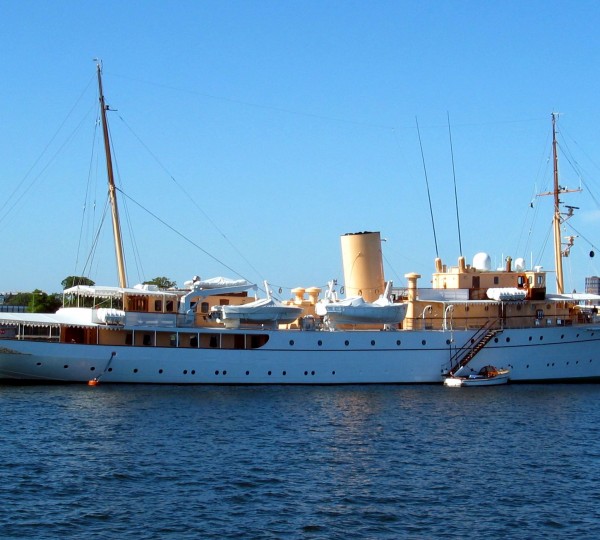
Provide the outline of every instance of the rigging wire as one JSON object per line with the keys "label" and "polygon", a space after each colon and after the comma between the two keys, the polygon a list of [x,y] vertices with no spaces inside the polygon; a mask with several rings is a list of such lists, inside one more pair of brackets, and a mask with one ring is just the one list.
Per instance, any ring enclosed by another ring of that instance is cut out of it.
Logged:
{"label": "rigging wire", "polygon": [[15,207],[31,189],[50,165],[56,158],[69,141],[74,137],[74,135],[81,125],[83,120],[79,124],[72,133],[42,169],[31,181],[20,196],[18,198],[17,194],[24,184],[27,179],[46,153],[63,128],[66,123],[87,91],[94,77],[92,76],[67,114],[60,125],[45,146],[37,158],[0,207],[0,212],[2,212],[15,196],[17,198],[9,208],[4,215],[0,216],[0,224],[10,214]]}
{"label": "rigging wire", "polygon": [[167,223],[162,219],[127,194],[121,189],[119,187],[115,188],[125,197],[166,227],[206,255],[213,260],[244,280],[251,281],[225,263],[197,244],[192,240]]}
{"label": "rigging wire", "polygon": [[173,182],[184,194],[190,201],[201,213],[212,226],[230,246],[259,277],[263,275],[233,243],[223,231],[219,227],[216,223],[199,205],[195,200],[175,178],[171,173],[155,154],[144,142],[124,119],[121,115],[118,115],[119,118],[132,134]]}
{"label": "rigging wire", "polygon": [[436,255],[437,258],[439,258],[439,254],[437,240],[434,218],[431,200],[430,191],[425,161],[422,142],[419,128],[418,119],[415,117],[417,131],[420,147],[423,167],[427,191],[431,219],[433,232]]}
{"label": "rigging wire", "polygon": [[[99,118],[98,115],[95,124],[92,142],[92,154],[90,157],[90,162],[88,172],[88,177],[87,181],[82,212],[80,230],[77,247],[76,255],[74,275],[76,275],[80,256],[83,238],[83,234],[85,229],[85,221],[87,213],[87,205],[89,194],[93,168],[96,156],[96,154],[94,150],[97,142],[97,137],[99,122]],[[94,198],[93,209],[95,213],[95,196]]]}

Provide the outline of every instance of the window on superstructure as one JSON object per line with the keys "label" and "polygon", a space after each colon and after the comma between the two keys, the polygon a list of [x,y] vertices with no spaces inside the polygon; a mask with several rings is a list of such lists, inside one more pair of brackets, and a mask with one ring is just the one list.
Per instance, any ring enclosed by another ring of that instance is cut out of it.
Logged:
{"label": "window on superstructure", "polygon": [[201,305],[201,313],[205,314],[209,312],[209,303],[207,302],[202,302]]}
{"label": "window on superstructure", "polygon": [[160,300],[155,300],[154,306],[154,310],[157,312],[162,312],[162,301]]}
{"label": "window on superstructure", "polygon": [[497,285],[499,282],[499,278],[498,276],[494,276],[493,282]]}
{"label": "window on superstructure", "polygon": [[173,312],[174,310],[174,304],[173,300],[170,300],[166,302],[166,312]]}

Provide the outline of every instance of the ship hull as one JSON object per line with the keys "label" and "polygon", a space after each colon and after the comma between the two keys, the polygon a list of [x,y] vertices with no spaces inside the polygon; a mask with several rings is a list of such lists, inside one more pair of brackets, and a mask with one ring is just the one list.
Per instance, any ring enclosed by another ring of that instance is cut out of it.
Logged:
{"label": "ship hull", "polygon": [[[353,331],[349,332],[289,331],[260,331],[270,337],[265,345],[255,349],[145,347],[135,346],[89,345],[4,339],[0,343],[0,380],[72,382],[85,382],[97,378],[103,383],[228,384],[300,384],[441,383],[451,366],[450,359],[457,349],[471,338],[473,331]],[[600,327],[564,327],[505,330],[486,345],[467,366],[476,372],[485,365],[493,365],[500,369],[510,369],[512,382],[555,381],[576,381],[600,379]]]}

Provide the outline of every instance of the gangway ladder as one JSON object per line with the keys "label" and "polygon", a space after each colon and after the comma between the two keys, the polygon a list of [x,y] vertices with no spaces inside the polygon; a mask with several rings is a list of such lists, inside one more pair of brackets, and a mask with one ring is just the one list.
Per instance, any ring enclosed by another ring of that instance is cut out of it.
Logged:
{"label": "gangway ladder", "polygon": [[450,359],[449,363],[451,367],[448,372],[448,376],[452,376],[462,368],[472,361],[481,349],[498,334],[502,332],[501,328],[494,327],[500,319],[495,320],[488,320],[464,345],[457,349]]}

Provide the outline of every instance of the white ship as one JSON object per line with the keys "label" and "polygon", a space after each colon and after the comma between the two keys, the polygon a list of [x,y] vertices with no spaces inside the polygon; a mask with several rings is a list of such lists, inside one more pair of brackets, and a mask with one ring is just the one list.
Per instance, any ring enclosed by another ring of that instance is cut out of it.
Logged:
{"label": "white ship", "polygon": [[[248,293],[256,288],[251,283],[221,279],[189,282],[183,290],[166,290],[145,286],[127,287],[110,154],[100,67],[97,69],[120,283],[119,287],[77,286],[64,291],[64,306],[55,314],[0,313],[0,378],[4,380],[98,383],[236,384],[442,383],[448,374],[464,376],[490,365],[510,372],[510,381],[575,381],[600,379],[600,327],[591,311],[579,305],[583,297],[563,294],[559,196],[565,190],[558,185],[555,137],[554,226],[558,294],[547,294],[547,274],[540,268],[526,269],[522,260],[507,259],[505,268],[493,270],[488,255],[478,253],[469,266],[461,256],[456,266],[447,266],[436,258],[431,289],[419,288],[420,274],[406,273],[408,288],[395,296],[386,294],[379,232],[366,232],[341,236],[346,297],[360,300],[364,310],[346,309],[343,300],[322,315],[317,310],[321,290],[315,287],[293,289],[294,297],[284,302],[260,301]],[[331,325],[325,319],[333,314],[337,320]]]}

